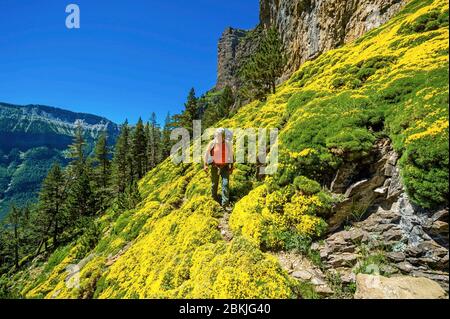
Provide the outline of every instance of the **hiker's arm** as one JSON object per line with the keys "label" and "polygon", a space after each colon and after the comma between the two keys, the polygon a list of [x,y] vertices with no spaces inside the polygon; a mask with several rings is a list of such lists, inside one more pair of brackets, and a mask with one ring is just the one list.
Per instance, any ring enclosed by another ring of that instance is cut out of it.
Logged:
{"label": "hiker's arm", "polygon": [[207,145],[206,152],[205,150],[203,161],[204,161],[204,165],[203,167],[206,172],[208,169],[208,158],[210,155],[212,142],[211,142]]}
{"label": "hiker's arm", "polygon": [[233,173],[234,168],[235,158],[233,148],[232,146],[230,151],[231,153],[231,163],[229,165],[229,169],[230,173]]}

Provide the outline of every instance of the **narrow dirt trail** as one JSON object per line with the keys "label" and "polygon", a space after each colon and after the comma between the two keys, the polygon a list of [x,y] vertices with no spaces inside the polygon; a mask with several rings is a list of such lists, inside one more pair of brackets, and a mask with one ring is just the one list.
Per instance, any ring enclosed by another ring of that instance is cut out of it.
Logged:
{"label": "narrow dirt trail", "polygon": [[233,238],[233,234],[230,228],[229,224],[229,220],[232,210],[230,210],[224,209],[224,212],[222,217],[220,218],[218,227],[224,240],[228,242],[232,240]]}
{"label": "narrow dirt trail", "polygon": [[[328,284],[326,276],[319,267],[315,265],[307,258],[301,254],[292,251],[288,252],[281,251],[279,252],[270,252],[271,255],[277,258],[282,268],[288,273],[291,278],[304,282],[308,282],[312,284],[316,293],[325,298],[333,295],[334,293]],[[234,205],[228,209],[223,209],[223,216],[219,219],[219,223],[218,227],[222,237],[226,242],[230,242],[234,238],[229,223],[229,219],[234,207]]]}

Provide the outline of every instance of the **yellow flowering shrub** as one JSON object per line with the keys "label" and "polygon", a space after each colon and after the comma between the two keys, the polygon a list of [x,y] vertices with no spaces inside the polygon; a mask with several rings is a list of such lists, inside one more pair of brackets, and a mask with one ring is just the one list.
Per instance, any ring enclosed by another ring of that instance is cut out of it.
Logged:
{"label": "yellow flowering shrub", "polygon": [[254,189],[246,196],[236,203],[234,210],[229,219],[229,223],[234,232],[240,233],[250,241],[256,245],[259,245],[261,241],[261,233],[263,218],[262,220],[261,212],[265,205],[265,196],[267,193],[266,185],[262,185]]}
{"label": "yellow flowering shrub", "polygon": [[449,124],[448,119],[442,118],[431,124],[431,126],[426,129],[426,130],[419,133],[411,134],[413,135],[408,136],[405,142],[407,144],[411,143],[412,141],[427,137],[427,136],[432,137],[437,135],[445,131],[445,129],[448,135],[448,130]]}
{"label": "yellow flowering shrub", "polygon": [[305,195],[289,186],[277,191],[271,193],[267,193],[267,187],[262,185],[250,193],[240,201],[236,205],[230,217],[230,225],[235,232],[242,235],[250,241],[266,249],[275,249],[284,247],[286,238],[282,238],[287,234],[293,232],[300,236],[313,237],[317,237],[321,235],[326,228],[326,222],[320,217],[316,216],[316,214],[331,208],[328,202],[324,202],[318,195]]}
{"label": "yellow flowering shrub", "polygon": [[291,298],[295,297],[293,292],[294,282],[284,275],[276,259],[260,251],[252,244],[241,237],[238,237],[232,241],[230,245],[226,245],[222,242],[209,246],[204,246],[195,252],[192,260],[194,265],[191,270],[193,287],[189,295],[184,295],[184,297],[201,298],[211,297],[216,298]]}

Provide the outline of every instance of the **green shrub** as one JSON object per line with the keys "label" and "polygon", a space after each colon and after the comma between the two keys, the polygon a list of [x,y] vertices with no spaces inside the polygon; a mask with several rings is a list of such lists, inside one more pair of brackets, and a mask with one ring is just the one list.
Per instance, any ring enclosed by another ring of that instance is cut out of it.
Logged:
{"label": "green shrub", "polygon": [[2,275],[0,278],[0,299],[13,299],[16,297],[11,294],[10,284],[11,284],[6,275]]}
{"label": "green shrub", "polygon": [[449,145],[443,141],[438,141],[432,137],[416,140],[411,143],[402,157],[400,163],[403,168],[402,175],[405,186],[413,201],[423,207],[430,208],[438,206],[443,203],[448,203],[449,189],[449,179],[448,168],[449,162],[448,158],[449,150]]}
{"label": "green shrub", "polygon": [[254,182],[256,182],[256,166],[252,165],[236,164],[234,172],[230,180],[230,195],[233,201],[237,201],[238,200],[250,192],[254,187]]}
{"label": "green shrub", "polygon": [[309,90],[310,91],[303,91],[299,93],[297,93],[291,96],[288,101],[287,112],[288,114],[292,114],[298,107],[301,107],[305,105],[316,98],[318,94],[317,92]]}
{"label": "green shrub", "polygon": [[339,77],[335,78],[332,82],[332,87],[336,89],[340,88],[345,85],[345,81],[342,77]]}
{"label": "green shrub", "polygon": [[300,190],[303,194],[308,195],[312,195],[317,193],[321,191],[321,186],[319,183],[304,176],[299,176],[294,179],[294,184],[298,190]]}
{"label": "green shrub", "polygon": [[352,79],[349,79],[348,83],[348,87],[351,89],[356,89],[360,88],[363,84],[363,83],[360,79],[354,78],[350,78]]}
{"label": "green shrub", "polygon": [[96,225],[95,221],[91,221],[87,226],[84,231],[83,234],[78,240],[79,247],[77,251],[76,258],[80,259],[87,255],[97,244],[101,235],[101,231],[97,224]]}
{"label": "green shrub", "polygon": [[403,24],[399,30],[400,34],[405,34],[418,33],[436,30],[442,27],[448,27],[448,9],[441,12],[437,10],[430,11],[420,16],[414,21],[411,23],[407,23]]}
{"label": "green shrub", "polygon": [[335,135],[328,138],[326,144],[329,149],[334,149],[337,154],[341,154],[344,156],[348,156],[351,158],[358,158],[366,155],[372,147],[375,140],[374,135],[366,129],[360,128],[345,128]]}
{"label": "green shrub", "polygon": [[363,82],[365,82],[368,78],[374,74],[375,74],[376,70],[375,68],[362,68],[358,71],[357,75],[358,79]]}

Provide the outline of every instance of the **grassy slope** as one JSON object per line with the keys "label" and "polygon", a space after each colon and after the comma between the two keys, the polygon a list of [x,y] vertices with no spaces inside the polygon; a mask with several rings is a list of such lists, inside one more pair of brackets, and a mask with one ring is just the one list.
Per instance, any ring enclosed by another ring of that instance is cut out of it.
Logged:
{"label": "grassy slope", "polygon": [[[423,206],[432,206],[445,203],[448,192],[448,31],[444,21],[449,1],[441,0],[430,1],[414,0],[401,13],[381,28],[372,31],[354,43],[322,55],[316,60],[305,64],[265,102],[254,102],[244,107],[234,116],[220,124],[229,127],[280,127],[280,149],[281,163],[278,175],[262,183],[253,179],[253,168],[241,164],[232,176],[232,187],[237,203],[230,222],[236,237],[229,243],[223,241],[218,230],[220,209],[208,196],[209,179],[199,165],[174,165],[166,160],[139,183],[145,200],[134,210],[121,213],[108,212],[98,221],[104,235],[92,251],[87,250],[82,239],[55,252],[48,262],[17,274],[14,279],[15,288],[25,297],[50,297],[148,298],[171,297],[262,298],[266,297],[287,298],[298,296],[300,290],[305,294],[305,288],[294,282],[281,269],[276,259],[260,250],[263,244],[276,247],[277,238],[270,231],[294,225],[299,232],[314,233],[322,220],[317,211],[326,204],[319,194],[308,196],[284,186],[298,174],[325,182],[342,162],[364,156],[379,135],[386,134],[393,140],[395,148],[401,155],[402,174],[410,196]],[[90,256],[82,270],[80,288],[68,289],[65,283],[67,265],[77,263],[85,256]],[[271,184],[281,186],[281,190],[268,195]],[[116,255],[118,259],[109,267],[108,258]],[[120,255],[119,251],[130,241],[129,249]],[[283,205],[280,213],[277,203]]]}

